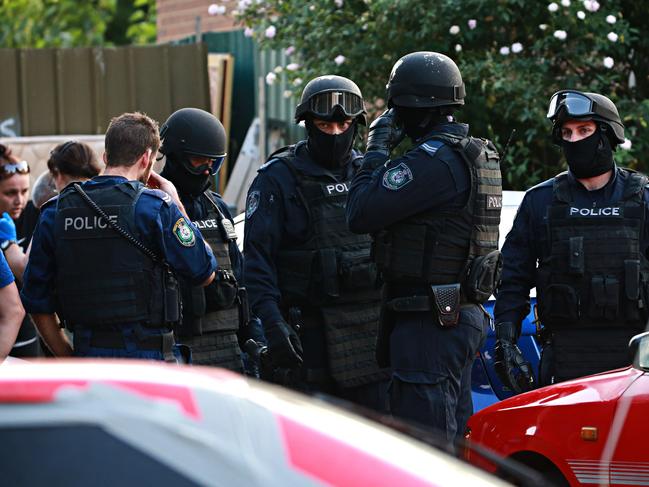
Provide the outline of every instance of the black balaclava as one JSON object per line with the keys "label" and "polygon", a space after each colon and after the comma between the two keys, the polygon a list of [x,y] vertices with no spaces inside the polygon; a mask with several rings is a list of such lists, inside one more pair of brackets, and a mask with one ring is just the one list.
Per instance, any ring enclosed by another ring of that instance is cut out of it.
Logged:
{"label": "black balaclava", "polygon": [[205,171],[197,175],[190,172],[185,165],[190,163],[188,158],[184,155],[180,157],[187,160],[182,161],[174,154],[169,154],[166,158],[166,162],[161,174],[165,178],[170,180],[174,184],[181,195],[186,195],[197,196],[204,192],[210,185],[210,177],[209,172],[205,175]]}
{"label": "black balaclava", "polygon": [[332,170],[345,166],[349,161],[351,157],[351,152],[357,131],[357,120],[354,120],[348,129],[341,134],[336,135],[326,134],[315,126],[312,120],[307,119],[306,121],[307,135],[308,133],[307,148],[309,154],[317,163],[326,168]]}
{"label": "black balaclava", "polygon": [[438,108],[423,108],[395,107],[397,111],[397,115],[399,120],[403,125],[405,132],[409,138],[415,141],[431,132],[433,128],[441,123],[446,123],[453,121],[452,112],[446,109]]}
{"label": "black balaclava", "polygon": [[569,168],[572,174],[579,179],[591,178],[605,173],[614,168],[613,151],[609,140],[600,126],[594,133],[584,139],[574,142],[562,141],[561,146]]}

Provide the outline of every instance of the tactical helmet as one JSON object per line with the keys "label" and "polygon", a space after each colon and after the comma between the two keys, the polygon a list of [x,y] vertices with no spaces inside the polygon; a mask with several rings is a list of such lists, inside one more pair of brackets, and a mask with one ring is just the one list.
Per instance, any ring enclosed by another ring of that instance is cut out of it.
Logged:
{"label": "tactical helmet", "polygon": [[389,80],[386,86],[388,106],[419,108],[428,108],[444,106],[459,106],[464,105],[465,87],[459,70],[454,61],[447,56],[440,53],[428,51],[421,51],[408,54],[399,59],[393,66]]}
{"label": "tactical helmet", "polygon": [[183,155],[192,156],[207,157],[215,161],[211,173],[217,172],[226,154],[226,136],[224,128],[220,121],[213,115],[203,110],[195,108],[182,108],[173,113],[161,127],[160,134],[162,141],[160,152],[167,156],[175,155],[181,159]]}
{"label": "tactical helmet", "polygon": [[622,144],[625,140],[624,133],[624,127],[615,104],[604,95],[573,90],[562,90],[551,96],[547,117],[553,122],[552,133],[554,142],[560,144],[562,140],[561,135],[561,126],[567,119],[586,120],[591,120],[603,123],[610,129],[607,134],[612,145]]}
{"label": "tactical helmet", "polygon": [[364,104],[362,94],[359,88],[354,82],[347,78],[335,75],[328,75],[315,78],[305,85],[300,102],[297,106],[295,112],[295,123],[305,119],[308,114],[321,119],[327,120],[339,115],[355,118],[362,124],[366,124]]}

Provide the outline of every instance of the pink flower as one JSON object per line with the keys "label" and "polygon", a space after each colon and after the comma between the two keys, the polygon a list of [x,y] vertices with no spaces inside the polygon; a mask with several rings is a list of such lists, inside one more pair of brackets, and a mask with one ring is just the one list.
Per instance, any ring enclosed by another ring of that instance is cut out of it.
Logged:
{"label": "pink flower", "polygon": [[265,37],[271,39],[275,37],[277,31],[275,26],[272,25],[265,29]]}
{"label": "pink flower", "polygon": [[477,20],[475,19],[469,19],[467,23],[468,27],[472,30],[476,28],[477,24]]}
{"label": "pink flower", "polygon": [[609,69],[611,69],[614,65],[614,61],[612,57],[605,57],[603,61],[604,66]]}
{"label": "pink flower", "polygon": [[247,37],[252,37],[254,34],[254,29],[253,29],[250,27],[246,27],[244,30],[244,36]]}
{"label": "pink flower", "polygon": [[287,47],[284,52],[286,56],[288,56],[292,55],[295,51],[295,47],[292,45],[288,47]]}
{"label": "pink flower", "polygon": [[340,65],[344,63],[346,59],[346,57],[342,55],[338,55],[334,60],[335,64]]}
{"label": "pink flower", "polygon": [[299,64],[295,63],[291,63],[286,66],[286,70],[290,71],[294,71],[298,69],[299,68]]}
{"label": "pink flower", "polygon": [[269,72],[266,76],[265,78],[266,84],[271,85],[276,81],[277,77],[277,75],[273,72]]}

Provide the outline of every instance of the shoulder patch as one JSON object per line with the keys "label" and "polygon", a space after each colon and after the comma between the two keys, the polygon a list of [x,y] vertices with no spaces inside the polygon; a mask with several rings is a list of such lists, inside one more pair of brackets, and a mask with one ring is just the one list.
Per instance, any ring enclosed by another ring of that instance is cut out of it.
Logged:
{"label": "shoulder patch", "polygon": [[436,153],[444,144],[442,141],[436,140],[432,140],[426,142],[420,146],[423,150],[427,152],[429,155],[434,156]]}
{"label": "shoulder patch", "polygon": [[259,206],[260,198],[260,191],[255,191],[250,192],[247,198],[246,206],[246,210],[245,214],[247,220],[252,216]]}
{"label": "shoulder patch", "polygon": [[399,190],[414,179],[411,170],[406,164],[402,162],[396,166],[386,171],[383,176],[382,185],[387,189],[395,191]]}
{"label": "shoulder patch", "polygon": [[184,217],[180,217],[176,222],[173,227],[173,232],[180,244],[186,247],[191,247],[195,245],[196,239],[195,234],[192,228],[191,224],[188,223]]}
{"label": "shoulder patch", "polygon": [[165,192],[159,189],[145,188],[144,193],[149,195],[154,196],[160,199],[168,206],[170,206],[173,201],[172,200],[171,196]]}

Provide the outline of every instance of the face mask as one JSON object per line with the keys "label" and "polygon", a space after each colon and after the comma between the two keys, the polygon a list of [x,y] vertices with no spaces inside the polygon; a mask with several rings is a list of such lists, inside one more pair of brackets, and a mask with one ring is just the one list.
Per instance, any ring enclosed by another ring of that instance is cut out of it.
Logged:
{"label": "face mask", "polygon": [[349,161],[354,140],[356,133],[356,121],[354,121],[350,127],[342,134],[334,135],[326,134],[316,127],[311,122],[307,122],[308,140],[307,145],[310,156],[319,164],[329,169],[335,169],[343,166]]}
{"label": "face mask", "polygon": [[163,169],[161,175],[172,182],[176,187],[180,194],[187,194],[193,196],[197,196],[203,192],[208,188],[210,183],[209,178],[209,174],[202,173],[197,175],[192,173],[185,167],[185,163],[189,164],[189,161],[182,162],[171,156],[167,156],[167,160]]}
{"label": "face mask", "polygon": [[581,140],[574,142],[562,141],[562,149],[570,170],[575,177],[579,179],[583,179],[601,175],[612,169],[614,165],[612,151],[608,138],[598,129],[595,133]]}

